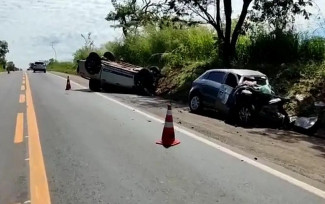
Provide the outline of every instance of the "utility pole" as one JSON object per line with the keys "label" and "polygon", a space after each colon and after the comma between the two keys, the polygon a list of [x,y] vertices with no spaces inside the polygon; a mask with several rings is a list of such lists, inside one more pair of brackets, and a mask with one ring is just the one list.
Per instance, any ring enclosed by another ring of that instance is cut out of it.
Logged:
{"label": "utility pole", "polygon": [[51,46],[54,52],[55,56],[55,60],[57,60],[57,55],[56,51],[54,47],[54,42],[51,42]]}

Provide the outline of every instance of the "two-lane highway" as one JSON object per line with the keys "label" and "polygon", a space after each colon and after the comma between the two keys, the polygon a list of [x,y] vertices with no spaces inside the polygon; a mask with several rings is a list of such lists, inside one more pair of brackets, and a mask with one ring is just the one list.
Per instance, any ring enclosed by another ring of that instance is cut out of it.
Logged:
{"label": "two-lane highway", "polygon": [[[28,73],[26,77],[26,92],[21,90],[23,75],[20,71],[9,75],[0,73],[0,126],[1,130],[0,145],[0,182],[0,197],[0,203],[22,203],[31,199],[33,204],[46,203],[33,198],[33,196],[47,200],[47,194],[51,202],[57,204],[80,203],[119,203],[123,204],[146,203],[259,203],[324,203],[322,191],[303,184],[294,185],[292,181],[281,174],[273,174],[230,155],[207,143],[189,136],[185,131],[176,131],[176,137],[182,141],[180,145],[166,149],[154,143],[161,138],[163,123],[145,114],[115,101],[72,84],[73,90],[65,91],[65,80],[52,74],[36,73]],[[18,144],[14,143],[18,113],[24,113],[25,132],[29,137]],[[26,103],[19,103],[21,93],[26,94]],[[29,162],[24,159],[30,158]],[[23,182],[19,183],[22,177]],[[19,197],[20,194],[26,197]]]}

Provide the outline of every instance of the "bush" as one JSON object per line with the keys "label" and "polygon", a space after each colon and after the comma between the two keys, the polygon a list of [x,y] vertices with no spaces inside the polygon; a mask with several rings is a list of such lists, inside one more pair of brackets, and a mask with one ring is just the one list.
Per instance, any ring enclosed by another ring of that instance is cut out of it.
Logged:
{"label": "bush", "polygon": [[76,51],[73,55],[74,58],[73,59],[74,64],[77,65],[77,61],[79,60],[83,60],[87,58],[89,54],[89,53],[93,52],[97,52],[98,54],[102,54],[100,49],[94,48],[90,48],[85,46],[81,48]]}
{"label": "bush", "polygon": [[237,53],[236,59],[236,63],[234,64],[240,65],[244,65],[248,63],[249,63],[251,56],[250,57],[251,42],[250,38],[246,36],[242,36],[240,37],[239,37],[236,48],[236,55]]}
{"label": "bush", "polygon": [[50,71],[56,71],[66,73],[72,74],[76,74],[76,65],[72,62],[63,62],[53,61],[48,64],[47,69]]}
{"label": "bush", "polygon": [[307,61],[320,62],[324,61],[325,57],[325,39],[321,37],[313,37],[311,38],[302,40],[299,51],[300,56],[302,60]]}
{"label": "bush", "polygon": [[290,63],[295,61],[298,59],[299,41],[299,35],[292,32],[279,32],[267,33],[262,31],[256,35],[251,36],[251,44],[249,49],[250,51],[250,62],[253,63],[279,64],[284,63]]}

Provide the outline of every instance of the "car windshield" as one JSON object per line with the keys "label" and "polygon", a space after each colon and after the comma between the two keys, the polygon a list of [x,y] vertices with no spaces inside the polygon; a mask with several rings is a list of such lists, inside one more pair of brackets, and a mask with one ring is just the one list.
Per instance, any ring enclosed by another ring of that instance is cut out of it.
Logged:
{"label": "car windshield", "polygon": [[39,65],[43,65],[45,63],[41,62],[36,62],[35,64]]}
{"label": "car windshield", "polygon": [[264,76],[245,76],[243,79],[243,83],[248,82],[263,86],[268,84],[267,82],[267,78]]}

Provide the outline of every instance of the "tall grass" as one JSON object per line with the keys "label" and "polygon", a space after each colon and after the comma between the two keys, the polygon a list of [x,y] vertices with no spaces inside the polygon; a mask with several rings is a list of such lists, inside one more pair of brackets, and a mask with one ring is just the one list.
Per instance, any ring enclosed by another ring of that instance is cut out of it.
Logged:
{"label": "tall grass", "polygon": [[251,63],[262,63],[273,64],[290,63],[298,60],[299,52],[299,35],[295,33],[291,32],[277,32],[267,33],[263,31],[256,35],[250,36],[251,44],[249,48],[250,53],[249,54]]}
{"label": "tall grass", "polygon": [[301,43],[299,50],[299,53],[302,60],[306,61],[319,62],[323,62],[325,59],[325,39],[320,37],[313,37],[311,38],[307,38],[302,40]]}
{"label": "tall grass", "polygon": [[76,74],[76,67],[74,63],[72,62],[62,62],[54,61],[50,63],[47,66],[48,71],[54,71],[66,73],[71,74]]}
{"label": "tall grass", "polygon": [[193,27],[185,29],[176,29],[171,27],[167,27],[160,29],[150,26],[152,27],[147,27],[139,34],[131,35],[122,41],[115,42],[111,42],[105,45],[105,48],[112,51],[117,57],[129,62],[132,63],[145,66],[145,65],[154,64],[164,66],[169,66],[177,68],[182,67],[191,62],[204,61],[216,56],[214,45],[214,33],[206,27]]}
{"label": "tall grass", "polygon": [[[170,67],[174,69],[178,69],[196,62],[202,62],[214,60],[216,62],[220,61],[216,49],[215,33],[211,30],[203,26],[191,27],[184,29],[177,29],[173,27],[164,27],[162,30],[152,26],[146,28],[141,32],[136,34],[132,34],[122,40],[108,43],[101,49],[112,51],[118,58],[131,63],[144,66],[153,64],[157,65]],[[325,39],[320,37],[307,37],[293,31],[283,32],[267,32],[262,29],[257,32],[246,36],[241,36],[238,41],[236,49],[237,56],[233,64],[237,67],[242,67],[254,65],[265,64],[281,68],[279,65],[284,64],[299,64],[322,63],[325,59]]]}

